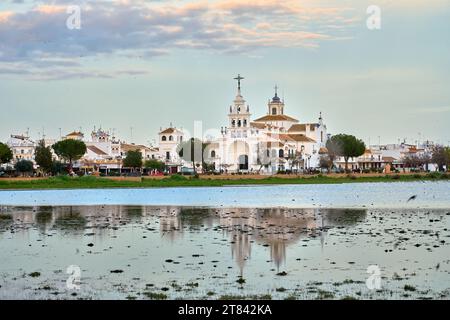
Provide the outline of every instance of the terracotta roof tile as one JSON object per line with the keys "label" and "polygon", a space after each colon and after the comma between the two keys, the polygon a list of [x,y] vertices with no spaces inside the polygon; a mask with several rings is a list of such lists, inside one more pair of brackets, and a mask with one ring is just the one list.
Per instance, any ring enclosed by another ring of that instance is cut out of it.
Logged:
{"label": "terracotta roof tile", "polygon": [[175,128],[168,128],[160,132],[160,134],[170,134],[175,132]]}
{"label": "terracotta roof tile", "polygon": [[108,154],[104,152],[104,151],[93,145],[88,145],[87,148],[88,149],[93,152],[99,155],[106,155]]}
{"label": "terracotta roof tile", "polygon": [[300,134],[286,134],[282,133],[278,134],[274,133],[267,133],[268,136],[273,138],[278,139],[282,141],[286,141],[305,142],[311,142],[315,143],[316,142],[315,140],[305,136],[306,135]]}
{"label": "terracotta roof tile", "polygon": [[318,125],[318,123],[304,123],[300,124],[295,124],[291,126],[288,130],[288,132],[306,132],[306,127],[308,124],[310,131],[315,131],[315,130]]}
{"label": "terracotta roof tile", "polygon": [[74,131],[70,133],[65,136],[84,136],[84,134],[78,131]]}
{"label": "terracotta roof tile", "polygon": [[298,120],[289,116],[285,115],[268,115],[264,116],[253,121],[256,122],[275,121],[289,121],[298,122]]}

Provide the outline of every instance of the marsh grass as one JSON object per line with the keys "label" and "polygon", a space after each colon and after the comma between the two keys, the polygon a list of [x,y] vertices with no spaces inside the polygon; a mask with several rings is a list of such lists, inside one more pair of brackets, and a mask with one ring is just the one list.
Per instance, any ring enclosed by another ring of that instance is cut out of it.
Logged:
{"label": "marsh grass", "polygon": [[169,297],[167,295],[163,293],[150,292],[146,291],[148,292],[143,292],[143,296],[144,295],[148,298],[152,300],[165,300]]}
{"label": "marsh grass", "polygon": [[88,176],[84,177],[71,177],[65,176],[51,177],[46,179],[22,180],[0,179],[0,189],[10,189],[14,190],[27,189],[79,189],[102,188],[134,188],[169,187],[198,187],[236,185],[261,185],[284,184],[329,184],[352,183],[377,182],[398,182],[436,180],[448,180],[449,174],[434,172],[426,175],[401,175],[397,174],[393,175],[375,176],[353,176],[355,175],[335,177],[322,175],[310,176],[303,176],[292,178],[271,176],[266,178],[260,179],[249,178],[244,176],[239,179],[216,179],[190,178],[180,175],[174,175],[161,179],[144,178],[139,180],[113,180],[108,178]]}

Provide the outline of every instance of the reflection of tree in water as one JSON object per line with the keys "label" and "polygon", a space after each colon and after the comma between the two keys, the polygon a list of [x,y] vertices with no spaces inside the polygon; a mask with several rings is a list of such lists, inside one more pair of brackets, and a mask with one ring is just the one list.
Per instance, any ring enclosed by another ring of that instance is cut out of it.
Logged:
{"label": "reflection of tree in water", "polygon": [[0,226],[2,226],[2,229],[5,230],[5,228],[13,228],[15,233],[24,233],[28,232],[28,229],[33,226],[34,220],[34,214],[36,211],[36,207],[6,207],[1,210],[5,215],[3,218],[3,225],[0,221]]}
{"label": "reflection of tree in water", "polygon": [[141,223],[142,218],[147,212],[146,208],[141,206],[106,206],[98,205],[96,206],[57,206],[53,207],[49,206],[33,207],[9,207],[7,209],[13,219],[15,230],[25,230],[30,226],[35,225],[39,231],[44,233],[51,229],[64,230],[68,233],[74,232],[77,234],[86,229],[92,229],[96,236],[109,235],[110,230],[131,223]]}
{"label": "reflection of tree in water", "polygon": [[143,215],[143,207],[141,206],[125,206],[123,210],[125,214],[129,219],[132,222],[140,222],[141,219]]}
{"label": "reflection of tree in water", "polygon": [[154,213],[159,217],[159,224],[160,232],[162,237],[173,242],[177,238],[183,236],[183,230],[180,212],[181,212],[181,207],[172,207],[168,206],[166,207],[162,207]]}
{"label": "reflection of tree in water", "polygon": [[338,208],[331,208],[327,209],[319,209],[319,213],[320,213],[323,219],[322,223],[326,226],[348,226],[356,224],[365,220],[367,214],[367,210],[363,209],[345,208],[342,209]]}
{"label": "reflection of tree in water", "polygon": [[174,207],[168,206],[166,207],[160,207],[156,215],[159,217],[160,231],[162,236],[173,241],[177,238],[183,235],[184,228],[188,228],[190,232],[200,231],[203,226],[207,225],[212,226],[214,218],[212,209],[208,208],[182,207]]}
{"label": "reflection of tree in water", "polygon": [[65,230],[76,234],[84,232],[84,230],[87,224],[87,220],[85,216],[84,216],[79,208],[70,206],[71,207],[55,207],[57,208],[54,212],[55,218],[53,226],[54,230],[55,229]]}
{"label": "reflection of tree in water", "polygon": [[35,222],[37,227],[40,232],[45,233],[47,230],[51,225],[53,221],[53,211],[52,207],[48,206],[41,206],[43,207],[39,207],[36,209]]}
{"label": "reflection of tree in water", "polygon": [[12,214],[7,212],[8,211],[2,209],[0,212],[0,230],[3,231],[3,230],[8,228],[13,225],[14,222]]}
{"label": "reflection of tree in water", "polygon": [[200,227],[204,225],[205,221],[210,215],[211,211],[207,208],[181,208],[179,215],[181,220],[181,223],[184,227],[184,225],[188,226],[193,230],[198,230],[199,228]]}

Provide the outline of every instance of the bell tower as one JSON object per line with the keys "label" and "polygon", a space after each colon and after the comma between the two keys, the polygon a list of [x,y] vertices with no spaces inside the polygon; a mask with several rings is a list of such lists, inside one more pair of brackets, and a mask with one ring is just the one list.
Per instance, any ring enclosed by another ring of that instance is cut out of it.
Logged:
{"label": "bell tower", "polygon": [[279,98],[277,93],[278,87],[276,84],[274,88],[275,90],[275,94],[271,101],[270,99],[268,103],[268,115],[283,115],[284,113],[284,101]]}
{"label": "bell tower", "polygon": [[243,137],[247,137],[247,131],[250,127],[250,117],[249,106],[245,104],[246,102],[241,94],[241,82],[244,78],[239,75],[233,79],[238,81],[237,94],[233,102],[233,105],[230,105],[228,117],[229,117],[229,129],[231,132],[232,137],[238,138]]}

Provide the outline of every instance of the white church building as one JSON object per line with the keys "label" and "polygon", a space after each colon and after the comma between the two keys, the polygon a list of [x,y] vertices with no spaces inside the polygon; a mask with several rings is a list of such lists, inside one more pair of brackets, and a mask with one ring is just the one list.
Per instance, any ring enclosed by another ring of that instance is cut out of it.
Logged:
{"label": "white church building", "polygon": [[[227,119],[228,125],[220,129],[220,136],[209,140],[209,144],[204,154],[205,162],[213,163],[216,171],[232,173],[237,172],[247,172],[272,174],[282,171],[299,171],[319,166],[320,155],[326,152],[325,146],[328,135],[321,115],[316,123],[302,123],[297,119],[285,113],[285,103],[278,95],[276,86],[274,97],[268,103],[266,115],[252,120],[249,106],[244,99],[241,92],[241,82],[244,78],[239,75],[234,79],[238,81],[237,93],[232,105],[229,106]],[[159,133],[159,150],[165,152],[159,156],[172,163],[182,161],[177,157],[176,146],[183,138],[180,129],[171,127],[163,130]],[[182,166],[191,167],[191,163],[186,161]]]}

